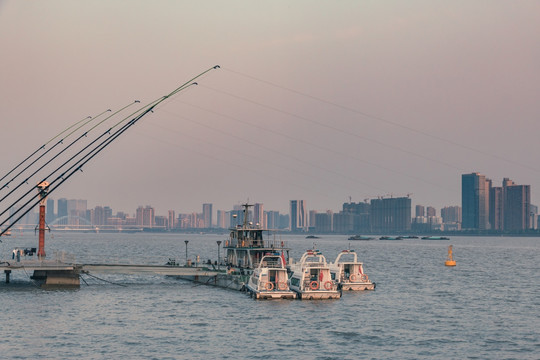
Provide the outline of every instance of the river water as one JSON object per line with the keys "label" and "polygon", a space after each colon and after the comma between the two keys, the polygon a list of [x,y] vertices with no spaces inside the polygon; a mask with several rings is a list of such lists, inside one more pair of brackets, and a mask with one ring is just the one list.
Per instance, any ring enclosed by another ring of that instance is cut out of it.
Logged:
{"label": "river water", "polygon": [[[350,248],[357,251],[371,280],[377,283],[377,290],[368,292],[346,292],[340,300],[316,301],[281,300],[275,301],[256,301],[241,292],[199,285],[162,276],[95,275],[99,278],[84,275],[79,290],[43,290],[35,286],[23,271],[13,271],[10,285],[0,281],[0,358],[23,359],[382,359],[540,359],[540,238],[470,237],[452,237],[450,241],[407,240],[399,241],[348,241],[346,236],[326,236],[314,240],[299,236],[282,235],[292,249],[291,256],[298,259],[305,250],[316,245],[332,262],[340,250]],[[185,240],[189,240],[188,257],[194,260],[198,254],[201,260],[216,259],[218,251],[216,240],[226,240],[226,235],[182,234],[89,234],[47,233],[46,247],[48,259],[61,250],[74,254],[78,263],[105,262],[164,264],[170,257],[184,263],[186,256]],[[1,258],[8,259],[14,247],[36,247],[38,238],[33,233],[15,234],[0,244]],[[454,245],[455,268],[444,266],[448,244]]]}

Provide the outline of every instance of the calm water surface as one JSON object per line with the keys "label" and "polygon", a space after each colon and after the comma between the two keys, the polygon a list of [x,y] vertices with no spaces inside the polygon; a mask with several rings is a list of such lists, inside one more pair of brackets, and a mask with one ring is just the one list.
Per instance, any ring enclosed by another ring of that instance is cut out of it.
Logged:
{"label": "calm water surface", "polygon": [[[326,236],[315,240],[297,236],[282,236],[292,249],[291,256],[297,259],[315,243],[332,262],[340,250],[351,247],[357,251],[367,273],[378,286],[374,292],[344,293],[343,299],[327,301],[255,301],[240,292],[198,285],[161,276],[133,276],[96,274],[99,278],[84,276],[79,290],[44,290],[37,288],[23,271],[13,272],[11,284],[0,283],[0,300],[2,305],[0,335],[0,358],[25,359],[119,359],[292,359],[540,359],[540,238],[453,237],[450,241],[405,240],[401,241],[348,241],[346,236]],[[187,256],[193,260],[197,254],[203,260],[217,258],[217,240],[225,240],[225,235],[141,234],[75,234],[55,233],[47,238],[47,255],[50,259],[57,250],[75,254],[77,262],[119,262],[164,264],[171,257],[183,262],[186,256],[184,240],[189,240]],[[37,246],[37,237],[29,233],[15,235],[0,244],[1,258],[8,259],[14,247]],[[454,245],[455,268],[444,267],[449,243]]]}

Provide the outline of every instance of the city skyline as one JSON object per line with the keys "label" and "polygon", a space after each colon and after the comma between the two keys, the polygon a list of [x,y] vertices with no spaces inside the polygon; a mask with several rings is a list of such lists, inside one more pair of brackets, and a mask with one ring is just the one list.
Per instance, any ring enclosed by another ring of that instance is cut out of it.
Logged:
{"label": "city skyline", "polygon": [[[373,199],[395,198],[406,197],[411,199],[411,214],[415,214],[415,216],[432,216],[431,210],[440,216],[441,209],[457,206],[462,207],[465,200],[471,194],[466,194],[462,188],[460,198],[450,204],[443,204],[440,208],[432,206],[431,204],[419,204],[414,201],[414,197],[409,194],[405,196],[392,196],[394,195],[379,196]],[[249,199],[245,201],[238,201],[232,204],[216,206],[216,203],[212,202],[199,204],[199,209],[183,209],[172,206],[164,210],[155,211],[157,214],[166,215],[170,211],[181,213],[192,213],[196,212],[205,213],[205,206],[209,208],[206,212],[210,211],[209,215],[204,218],[211,217],[219,211],[227,211],[236,209],[242,204],[247,203],[261,206],[266,203],[259,201],[249,201]],[[339,207],[335,208],[313,208],[309,206],[309,199],[295,200],[287,200],[285,205],[281,208],[275,208],[269,209],[265,206],[263,211],[277,211],[283,214],[287,214],[298,213],[292,207],[291,201],[298,202],[298,207],[303,208],[305,213],[314,210],[320,212],[341,210],[343,204],[348,203],[370,202],[366,200],[372,200],[367,198],[362,201],[354,201],[350,199],[341,203]],[[485,184],[484,192],[491,188],[493,181],[486,176],[476,172],[469,174],[460,174],[463,188],[463,178],[476,174],[480,176]],[[499,182],[508,186],[517,185],[506,176]],[[114,204],[93,204],[93,207],[98,206],[117,208]],[[424,215],[417,215],[420,208]],[[129,209],[121,209],[122,212],[129,212]],[[151,203],[144,205],[147,206],[156,207]],[[487,209],[490,205],[487,203],[483,206]],[[300,223],[304,225],[305,219],[301,219]],[[531,192],[530,185],[524,185],[529,187],[529,195]],[[488,223],[492,221],[488,219],[483,219]],[[143,206],[140,203],[136,208]],[[484,201],[490,200],[488,196]],[[74,201],[79,199],[68,199]],[[530,202],[533,206],[537,204]],[[89,199],[84,199],[84,201],[89,201]],[[282,208],[286,208],[285,212]],[[495,191],[498,188],[494,187]]]}
{"label": "city skyline", "polygon": [[[305,200],[289,200],[289,213],[283,214],[275,210],[264,210],[264,203],[250,203],[250,221],[265,229],[269,223],[273,226],[280,222],[279,216],[288,216],[287,227],[294,232],[304,232],[308,230],[333,231],[334,227],[365,232],[401,231],[458,230],[489,230],[520,231],[538,228],[538,207],[530,202],[530,185],[520,185],[505,177],[501,187],[493,186],[493,181],[480,173],[461,174],[462,182],[461,206],[444,206],[437,215],[437,209],[431,206],[415,205],[414,217],[411,197],[380,197],[376,199],[364,199],[363,203],[345,202],[339,210],[328,209],[321,211],[308,208]],[[138,206],[135,215],[130,218],[128,213],[120,211],[113,215],[113,209],[107,205],[87,208],[87,200],[61,198],[57,200],[57,213],[55,213],[54,199],[47,198],[47,222],[58,223],[60,219],[64,219],[61,224],[68,224],[68,215],[85,221],[87,225],[133,225],[149,227],[176,228],[196,228],[229,227],[233,222],[233,216],[239,221],[243,221],[242,207],[238,204],[228,208],[213,210],[213,203],[202,203],[202,213],[196,210],[176,215],[176,211],[169,209],[166,216],[156,213],[152,205]],[[113,219],[111,224],[107,224],[108,219]],[[217,221],[212,220],[215,212]],[[36,214],[32,213],[26,221]],[[353,213],[357,218],[350,217]]]}
{"label": "city skyline", "polygon": [[[91,2],[73,4],[54,0],[46,4],[9,1],[0,3],[0,43],[3,53],[0,117],[5,135],[0,146],[0,161],[4,174],[30,152],[79,119],[140,100],[144,104],[163,95],[214,64],[222,67],[198,80],[198,85],[169,99],[62,186],[54,197],[83,198],[129,210],[151,202],[160,214],[172,207],[184,212],[212,201],[217,208],[241,201],[263,202],[266,208],[286,212],[289,198],[306,199],[309,209],[338,209],[342,203],[392,194],[396,197],[411,194],[415,203],[439,208],[460,203],[460,174],[477,171],[497,180],[509,175],[518,183],[535,185],[540,181],[540,169],[531,159],[540,149],[535,135],[540,131],[538,95],[540,53],[539,42],[540,3],[536,2],[428,2],[424,1],[354,2],[275,2],[268,4],[245,2],[210,2],[216,14],[208,14],[208,4],[167,3],[157,7],[148,2],[133,1],[129,7]],[[531,202],[538,203],[538,195],[533,192]]]}

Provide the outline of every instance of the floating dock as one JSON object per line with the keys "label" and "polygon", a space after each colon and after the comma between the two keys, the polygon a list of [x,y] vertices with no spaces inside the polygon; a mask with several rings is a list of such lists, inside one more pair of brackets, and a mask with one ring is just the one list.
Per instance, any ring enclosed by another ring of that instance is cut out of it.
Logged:
{"label": "floating dock", "polygon": [[195,280],[202,279],[206,281],[213,278],[217,282],[221,276],[226,274],[217,270],[209,270],[208,268],[170,265],[149,265],[127,264],[81,264],[67,263],[51,260],[25,260],[17,262],[4,262],[0,264],[0,271],[4,271],[6,283],[10,283],[10,278],[12,271],[23,271],[28,274],[32,273],[30,278],[36,281],[43,287],[80,287],[80,274],[96,273],[107,274],[123,274],[127,275],[136,274],[153,274],[169,276],[176,276],[183,278]]}

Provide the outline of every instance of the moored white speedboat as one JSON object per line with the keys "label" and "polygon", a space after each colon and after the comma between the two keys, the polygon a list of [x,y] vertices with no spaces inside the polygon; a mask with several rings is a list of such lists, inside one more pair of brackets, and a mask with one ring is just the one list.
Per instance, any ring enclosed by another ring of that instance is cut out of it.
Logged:
{"label": "moored white speedboat", "polygon": [[329,267],[324,256],[317,250],[308,250],[301,258],[299,262],[291,265],[290,289],[297,293],[300,299],[337,299],[341,297],[341,292],[338,288],[338,283],[332,279]]}
{"label": "moored white speedboat", "polygon": [[363,267],[363,263],[358,261],[357,254],[354,250],[343,250],[337,257],[335,262],[330,265],[332,274],[339,283],[342,290],[374,290],[376,285],[376,284],[370,281],[368,277],[364,272]]}
{"label": "moored white speedboat", "polygon": [[277,254],[272,255],[266,255],[262,257],[258,267],[254,269],[250,277],[246,286],[248,292],[256,299],[296,299],[296,293],[290,290],[288,283],[288,276],[284,261],[284,257]]}

